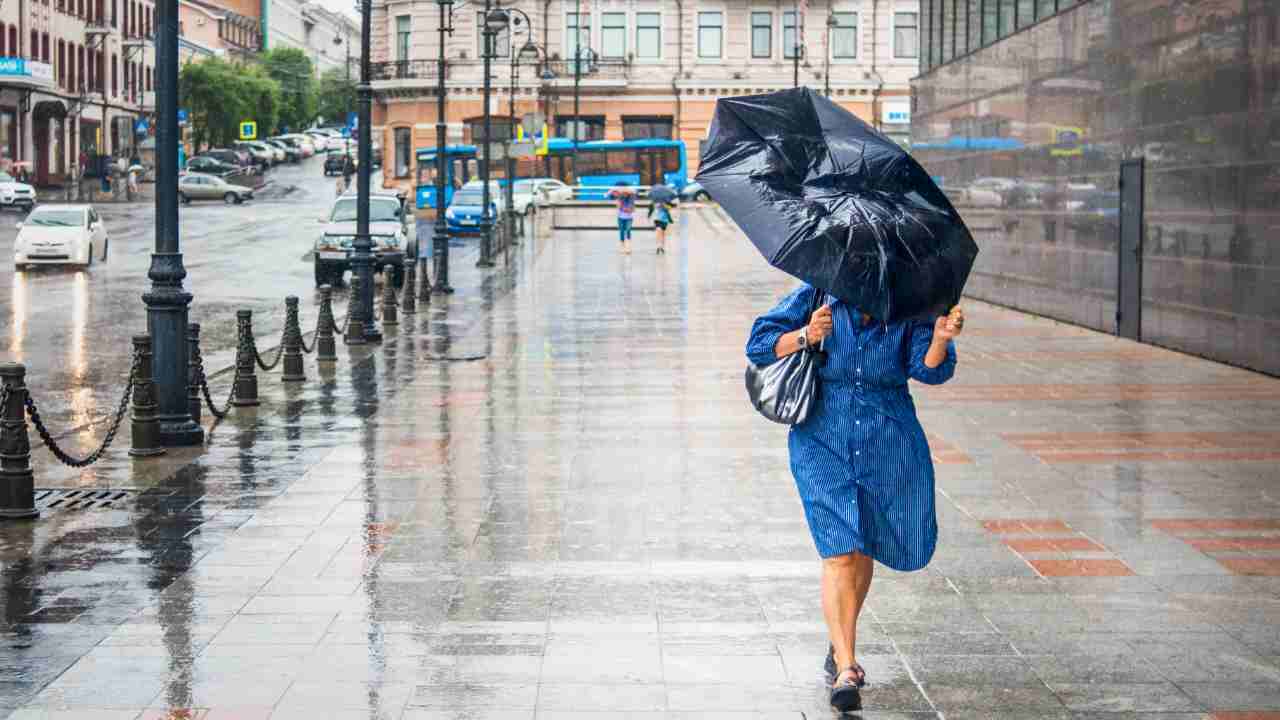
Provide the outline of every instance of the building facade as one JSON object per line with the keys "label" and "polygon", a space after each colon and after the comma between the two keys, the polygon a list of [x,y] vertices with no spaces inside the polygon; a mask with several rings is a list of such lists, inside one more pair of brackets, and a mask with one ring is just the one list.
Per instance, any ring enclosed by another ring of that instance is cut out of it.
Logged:
{"label": "building facade", "polygon": [[179,26],[182,37],[205,47],[213,49],[217,56],[230,60],[247,60],[256,56],[262,49],[262,41],[260,21],[256,15],[246,15],[236,9],[252,9],[252,5],[215,2],[205,2],[201,0],[179,0]]}
{"label": "building facade", "polygon": [[1280,375],[1280,97],[1280,2],[1260,0],[922,0],[922,73],[913,83],[912,137],[915,155],[945,187],[982,248],[967,288],[973,296],[1089,327]]}
{"label": "building facade", "polygon": [[148,108],[154,109],[153,79],[154,49],[150,41],[155,11],[150,0],[22,0],[0,4],[0,167],[27,172],[37,185],[60,186],[78,173],[82,156],[131,154],[148,131]]}
{"label": "building facade", "polygon": [[[318,74],[331,69],[341,69],[345,67],[348,52],[346,44],[350,40],[353,65],[358,61],[360,36],[359,27],[352,19],[342,14],[329,11],[317,3],[298,0],[269,0],[266,48],[293,47],[306,51],[311,58]],[[358,73],[357,69],[353,67],[353,73]]]}
{"label": "building facade", "polygon": [[[576,116],[582,139],[670,138],[684,140],[693,173],[717,98],[785,89],[799,83],[828,93],[833,100],[905,143],[909,134],[909,79],[918,73],[919,21],[916,0],[833,0],[827,4],[732,0],[708,2],[609,0],[522,0],[510,6],[525,12],[530,22],[498,36],[490,107],[495,137],[509,137],[510,119],[540,112],[555,135],[567,137]],[[413,150],[435,145],[439,6],[407,0],[389,0],[374,7],[374,128],[386,150],[386,184],[407,187],[413,184]],[[445,46],[447,118],[451,143],[476,138],[483,113],[482,38],[477,26],[484,6],[471,4],[457,11]],[[578,81],[578,108],[575,114],[575,41],[592,60]],[[538,47],[537,59],[520,57],[519,50],[531,41]]]}

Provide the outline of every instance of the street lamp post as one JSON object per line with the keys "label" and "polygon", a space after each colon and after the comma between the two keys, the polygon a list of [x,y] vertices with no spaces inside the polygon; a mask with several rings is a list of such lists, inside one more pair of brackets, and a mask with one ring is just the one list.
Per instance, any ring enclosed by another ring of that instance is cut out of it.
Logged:
{"label": "street lamp post", "polygon": [[[371,170],[371,110],[372,100],[370,51],[371,43],[371,12],[372,0],[360,0],[361,28],[360,83],[358,90],[358,127],[357,223],[351,262],[353,274],[360,278],[360,297],[351,300],[358,303],[358,317],[363,324],[366,342],[380,342],[382,337],[373,318],[374,298],[372,241],[369,225]],[[391,283],[392,277],[388,274],[383,281]]]}
{"label": "street lamp post", "polygon": [[[522,58],[538,58],[542,52],[541,48],[534,42],[532,24],[526,12],[512,7],[505,12],[516,14],[521,17],[512,19],[511,26],[519,26],[522,18],[527,34],[526,42],[519,51],[511,53],[509,99],[509,119],[514,124],[516,119],[515,97],[516,93],[519,62]],[[505,194],[505,202],[507,217],[507,237],[509,243],[513,242],[515,225],[514,214],[514,186],[516,178],[516,160],[509,145],[506,157],[506,172],[507,184]]]}
{"label": "street lamp post", "polygon": [[435,197],[435,220],[432,237],[434,246],[435,278],[433,292],[440,294],[452,293],[453,289],[449,284],[449,248],[448,229],[445,214],[446,180],[448,161],[446,156],[447,144],[446,100],[446,37],[453,33],[452,20],[452,10],[453,0],[436,0],[439,12],[438,34],[437,98]]}
{"label": "street lamp post", "polygon": [[491,68],[491,61],[494,56],[496,34],[509,27],[510,19],[506,12],[492,9],[490,0],[486,0],[484,13],[483,44],[483,143],[480,176],[482,184],[482,208],[481,221],[480,256],[476,266],[483,268],[493,267],[492,252],[492,224],[490,184],[490,166],[492,161],[491,100],[492,85]]}
{"label": "street lamp post", "polygon": [[350,40],[350,30],[348,26],[344,28],[345,39],[335,34],[333,41],[333,45],[340,45],[345,44],[346,59],[345,70],[346,92],[343,93],[346,100],[347,120],[349,125],[349,120],[351,111],[350,102],[351,73],[350,72],[351,61]]}
{"label": "street lamp post", "polygon": [[186,275],[179,243],[178,200],[178,125],[177,121],[178,55],[178,0],[159,0],[156,4],[158,30],[156,34],[156,156],[155,243],[148,274],[152,287],[141,297],[147,308],[148,331],[152,339],[154,384],[162,445],[199,445],[204,439],[203,429],[191,418],[187,395],[188,351],[188,307],[194,297],[182,288]]}

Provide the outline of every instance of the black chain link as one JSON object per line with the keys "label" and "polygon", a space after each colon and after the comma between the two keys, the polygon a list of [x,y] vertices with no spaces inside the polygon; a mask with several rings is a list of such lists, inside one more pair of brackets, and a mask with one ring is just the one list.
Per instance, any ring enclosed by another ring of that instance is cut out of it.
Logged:
{"label": "black chain link", "polygon": [[[225,418],[230,409],[233,400],[237,382],[240,376],[239,363],[236,364],[235,373],[226,403],[221,409],[214,403],[205,372],[202,354],[197,344],[194,348],[193,360],[196,370],[198,383],[209,411],[216,418],[221,419]],[[243,339],[239,339],[238,344],[243,346]]]}
{"label": "black chain link", "polygon": [[26,409],[43,443],[58,460],[71,467],[80,468],[88,466],[99,460],[112,443],[127,412],[140,363],[140,355],[135,353],[125,390],[112,423],[101,445],[85,458],[77,458],[69,454],[59,447],[41,418],[37,406],[29,391],[25,403]]}
{"label": "black chain link", "polygon": [[285,344],[284,338],[287,334],[288,328],[287,324],[282,332],[282,336],[279,347],[277,347],[275,359],[269,364],[263,360],[256,347],[256,341],[253,337],[249,338],[253,353],[255,359],[259,368],[265,372],[273,370],[280,362],[282,358]]}
{"label": "black chain link", "polygon": [[315,350],[321,328],[320,327],[321,318],[318,315],[316,323],[316,329],[313,335],[313,339],[310,347],[307,346],[305,339],[305,335],[300,334],[299,341],[303,354],[311,354]]}

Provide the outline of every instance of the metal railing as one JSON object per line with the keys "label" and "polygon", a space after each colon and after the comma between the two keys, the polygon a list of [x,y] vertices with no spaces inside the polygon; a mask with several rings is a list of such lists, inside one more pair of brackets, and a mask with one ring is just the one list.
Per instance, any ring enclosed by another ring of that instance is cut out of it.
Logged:
{"label": "metal railing", "polygon": [[384,80],[423,79],[438,80],[438,62],[434,60],[418,59],[420,60],[392,61],[372,63],[370,67],[371,79],[375,81]]}

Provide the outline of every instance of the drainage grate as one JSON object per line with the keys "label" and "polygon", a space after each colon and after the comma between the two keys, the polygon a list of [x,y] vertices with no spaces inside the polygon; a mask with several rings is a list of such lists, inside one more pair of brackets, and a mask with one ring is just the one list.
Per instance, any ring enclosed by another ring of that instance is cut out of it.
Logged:
{"label": "drainage grate", "polygon": [[128,490],[108,489],[35,489],[35,506],[44,511],[108,509],[121,506],[132,497],[133,492]]}

